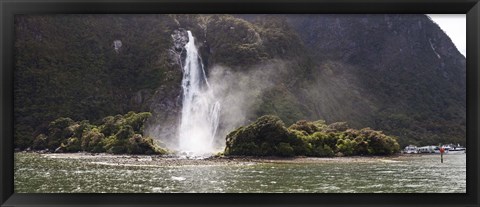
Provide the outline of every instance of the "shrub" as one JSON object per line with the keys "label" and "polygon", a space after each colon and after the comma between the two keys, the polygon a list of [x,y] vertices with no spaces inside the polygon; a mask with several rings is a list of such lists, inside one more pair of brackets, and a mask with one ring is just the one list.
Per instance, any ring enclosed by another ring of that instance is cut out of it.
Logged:
{"label": "shrub", "polygon": [[311,122],[309,122],[305,120],[301,120],[299,121],[298,121],[294,124],[289,127],[288,129],[291,130],[295,130],[299,131],[304,132],[307,134],[312,134],[318,131],[319,130],[315,124]]}
{"label": "shrub", "polygon": [[349,129],[345,122],[339,122],[328,125],[323,121],[309,122],[301,120],[297,122],[286,129],[282,121],[277,116],[264,116],[249,125],[241,127],[228,134],[226,138],[226,147],[224,153],[226,156],[230,155],[279,156],[288,156],[301,155],[322,157],[364,155],[388,155],[399,152],[399,146],[395,138],[386,135],[379,131],[375,131],[367,128],[361,130]]}
{"label": "shrub", "polygon": [[109,116],[104,118],[103,121],[102,125],[100,126],[101,134],[102,132],[105,136],[109,136],[117,133],[120,128],[120,127],[122,120],[122,116],[116,115],[118,116]]}
{"label": "shrub", "polygon": [[113,136],[109,136],[105,138],[103,144],[104,142],[104,149],[107,151],[114,146],[118,145],[117,143],[117,139],[116,137],[112,135]]}
{"label": "shrub", "polygon": [[[249,129],[253,130],[253,133],[256,133],[258,138],[261,140],[264,140],[268,142],[273,143],[280,142],[288,139],[289,132],[288,131],[283,122],[279,117],[275,116],[262,116],[252,125],[248,127],[244,130],[249,130]],[[259,139],[253,139],[256,141]]]}
{"label": "shrub", "polygon": [[24,125],[19,124],[17,125],[16,123],[14,130],[14,147],[17,148],[24,149],[30,147],[32,147],[33,142],[36,137],[41,134],[47,134],[48,132],[48,128],[47,126],[45,132],[43,132],[37,133],[39,132],[32,132],[34,131],[32,127]]}
{"label": "shrub", "polygon": [[[282,142],[289,143],[292,139],[295,139],[287,129],[281,119],[275,116],[262,116],[253,123],[244,127],[241,127],[227,135],[226,142],[225,155],[260,155],[265,156],[276,155],[278,150],[277,148],[271,147]],[[267,149],[267,151],[261,151],[261,149]]]}
{"label": "shrub", "polygon": [[314,126],[315,125],[318,130],[316,131],[324,131],[326,130],[328,126],[325,121],[326,120],[319,120],[312,122]]}
{"label": "shrub", "polygon": [[131,111],[125,115],[125,124],[131,126],[134,132],[137,133],[141,134],[143,131],[144,124],[145,122],[152,114],[148,112],[136,113],[135,113]]}
{"label": "shrub", "polygon": [[337,147],[337,151],[342,153],[347,156],[355,155],[354,154],[356,144],[356,142],[348,139],[339,139],[336,146]]}
{"label": "shrub", "polygon": [[225,152],[226,155],[240,155],[251,156],[266,155],[266,153],[261,153],[257,145],[253,142],[242,142],[244,143],[239,143]]}
{"label": "shrub", "polygon": [[316,147],[313,152],[313,155],[319,157],[333,157],[334,155],[334,151],[327,145],[320,145]]}
{"label": "shrub", "polygon": [[41,134],[36,137],[35,138],[33,141],[32,148],[35,150],[42,150],[47,148],[47,136],[45,134]]}
{"label": "shrub", "polygon": [[127,150],[125,146],[113,146],[107,150],[108,153],[117,154],[123,154],[127,153]]}
{"label": "shrub", "polygon": [[34,149],[43,149],[48,148],[52,150],[57,149],[63,152],[74,152],[83,151],[99,153],[100,152],[105,152],[117,154],[131,153],[132,154],[163,154],[167,152],[154,143],[152,138],[142,136],[143,132],[143,126],[145,122],[151,115],[149,112],[138,113],[130,112],[125,115],[108,116],[104,118],[102,124],[99,126],[92,125],[86,120],[79,122],[75,122],[69,118],[60,118],[50,123],[46,134],[39,134],[35,139],[33,143]]}
{"label": "shrub", "polygon": [[380,131],[376,131],[369,128],[365,128],[360,130],[360,135],[365,138],[368,143],[368,153],[374,155],[387,155],[395,153],[400,151],[400,148],[395,138],[387,136]]}
{"label": "shrub", "polygon": [[[299,156],[310,155],[312,150],[312,145],[306,140],[310,137],[306,137],[298,138],[296,137],[290,141],[290,144],[294,151],[294,154]],[[294,136],[293,133],[292,135]]]}
{"label": "shrub", "polygon": [[274,146],[266,142],[263,142],[260,146],[259,152],[256,154],[261,155],[271,155],[275,153],[275,150]]}
{"label": "shrub", "polygon": [[348,125],[347,122],[335,122],[337,123],[333,123],[329,125],[328,126],[326,129],[328,132],[337,132],[346,131],[348,129]]}
{"label": "shrub", "polygon": [[81,148],[85,151],[96,152],[94,153],[104,152],[104,142],[103,142],[105,137],[103,133],[100,132],[98,128],[94,128],[89,131],[85,132],[81,140]]}
{"label": "shrub", "polygon": [[277,154],[277,155],[285,157],[290,157],[295,155],[294,150],[289,143],[287,143],[281,142],[281,144],[280,142],[276,148]]}
{"label": "shrub", "polygon": [[334,133],[317,132],[312,135],[311,143],[316,146],[325,145],[329,146],[332,149],[336,149],[337,139],[338,139],[338,135]]}
{"label": "shrub", "polygon": [[134,131],[132,127],[128,125],[125,125],[120,128],[120,130],[114,135],[116,136],[118,140],[126,140],[134,136]]}
{"label": "shrub", "polygon": [[73,132],[73,137],[75,137],[81,139],[85,131],[90,131],[94,126],[90,124],[88,120],[84,120],[80,122]]}
{"label": "shrub", "polygon": [[361,141],[357,142],[356,140],[356,145],[354,149],[354,154],[359,155],[366,155],[368,154],[368,150],[369,146],[368,142],[364,141]]}
{"label": "shrub", "polygon": [[127,153],[132,154],[162,154],[166,153],[166,151],[160,148],[155,145],[153,139],[149,137],[143,137],[139,134],[136,134],[128,140],[127,149]]}
{"label": "shrub", "polygon": [[50,122],[48,129],[47,143],[46,147],[50,149],[54,149],[56,148],[66,141],[66,139],[72,136],[74,131],[76,128],[75,123],[72,119],[68,118],[64,118],[62,117]]}
{"label": "shrub", "polygon": [[52,129],[63,129],[68,127],[74,124],[75,123],[72,119],[67,117],[68,118],[61,117],[57,119],[51,122],[50,121],[49,128]]}
{"label": "shrub", "polygon": [[64,144],[62,142],[61,147],[61,149],[65,152],[76,152],[81,151],[81,143],[79,139],[75,137],[72,137],[66,140],[68,141]]}

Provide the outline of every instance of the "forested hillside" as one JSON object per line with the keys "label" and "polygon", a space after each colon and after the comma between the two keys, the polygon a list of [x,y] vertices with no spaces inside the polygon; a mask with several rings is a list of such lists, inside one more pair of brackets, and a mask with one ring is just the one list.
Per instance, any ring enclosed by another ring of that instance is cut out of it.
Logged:
{"label": "forested hillside", "polygon": [[288,126],[299,120],[324,120],[329,123],[343,121],[356,128],[370,127],[398,137],[401,146],[412,144],[465,143],[466,117],[466,73],[465,60],[445,33],[425,15],[127,15],[20,15],[15,18],[16,33],[15,50],[16,61],[14,87],[15,144],[19,149],[31,146],[32,140],[54,120],[60,117],[69,117],[75,120],[88,120],[97,125],[103,117],[135,111],[147,111],[153,114],[147,122],[146,133],[158,140],[168,142],[176,138],[181,108],[183,46],[186,41],[184,34],[186,30],[192,31],[210,82],[217,96],[222,98],[221,122],[218,143],[225,144],[225,136],[234,129],[263,115],[278,115]]}

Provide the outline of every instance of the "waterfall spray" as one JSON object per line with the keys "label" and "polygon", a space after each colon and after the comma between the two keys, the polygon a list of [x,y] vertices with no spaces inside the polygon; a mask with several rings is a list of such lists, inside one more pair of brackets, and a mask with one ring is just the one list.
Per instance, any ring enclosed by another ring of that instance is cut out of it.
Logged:
{"label": "waterfall spray", "polygon": [[220,102],[216,100],[209,84],[207,78],[202,62],[195,45],[194,38],[191,31],[187,31],[189,40],[185,46],[186,54],[185,64],[183,66],[183,77],[182,81],[183,97],[181,120],[179,128],[179,150],[183,152],[188,152],[197,155],[207,154],[214,152],[214,140],[219,123]]}

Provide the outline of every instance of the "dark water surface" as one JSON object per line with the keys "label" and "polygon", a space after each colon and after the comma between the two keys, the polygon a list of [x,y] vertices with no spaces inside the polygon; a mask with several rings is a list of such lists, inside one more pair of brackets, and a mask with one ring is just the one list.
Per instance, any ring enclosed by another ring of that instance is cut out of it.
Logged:
{"label": "dark water surface", "polygon": [[466,154],[446,155],[444,164],[440,163],[439,155],[426,155],[404,156],[393,158],[382,158],[367,162],[330,162],[308,163],[257,163],[208,165],[162,166],[146,166],[104,165],[79,159],[71,159],[47,158],[35,153],[15,153],[15,192],[19,193],[96,192],[118,193],[197,192],[284,192],[301,193],[305,192],[326,193],[415,193],[433,192],[452,193],[466,193]]}

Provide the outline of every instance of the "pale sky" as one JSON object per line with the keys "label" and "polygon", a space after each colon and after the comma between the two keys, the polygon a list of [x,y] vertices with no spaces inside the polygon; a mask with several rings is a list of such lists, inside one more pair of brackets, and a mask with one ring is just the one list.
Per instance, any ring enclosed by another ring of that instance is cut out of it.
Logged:
{"label": "pale sky", "polygon": [[427,14],[433,21],[437,23],[440,27],[450,38],[456,46],[460,53],[466,56],[466,14]]}

